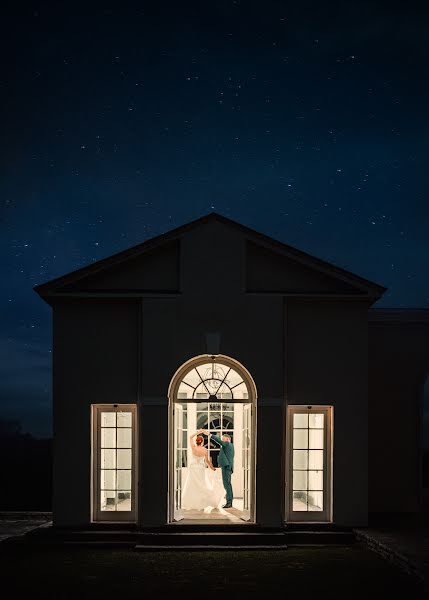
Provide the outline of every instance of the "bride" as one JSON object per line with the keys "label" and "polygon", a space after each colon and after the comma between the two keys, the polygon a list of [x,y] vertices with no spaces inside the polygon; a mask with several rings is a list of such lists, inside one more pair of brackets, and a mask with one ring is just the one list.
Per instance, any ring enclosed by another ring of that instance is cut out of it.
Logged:
{"label": "bride", "polygon": [[186,509],[209,510],[217,507],[223,498],[225,493],[223,487],[219,485],[219,481],[215,477],[210,477],[206,465],[213,471],[216,472],[207,449],[203,446],[204,442],[204,438],[200,435],[201,429],[189,437],[190,441],[192,453],[192,458],[188,467],[188,475],[183,489],[182,496],[181,508]]}

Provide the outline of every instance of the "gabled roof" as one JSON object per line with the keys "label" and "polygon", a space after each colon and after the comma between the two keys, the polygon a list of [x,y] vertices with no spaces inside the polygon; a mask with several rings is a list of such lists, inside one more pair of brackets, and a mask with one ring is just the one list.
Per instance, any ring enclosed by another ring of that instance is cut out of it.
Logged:
{"label": "gabled roof", "polygon": [[354,287],[361,295],[373,298],[378,298],[385,292],[386,288],[352,273],[263,234],[217,213],[213,212],[146,241],[142,243],[84,267],[34,287],[35,291],[43,298],[59,295],[67,295],[60,293],[62,289],[77,283],[82,279],[105,271],[111,267],[115,267],[128,260],[141,256],[178,239],[192,229],[214,221],[219,222],[240,232],[249,240],[295,261],[318,272],[337,279]]}

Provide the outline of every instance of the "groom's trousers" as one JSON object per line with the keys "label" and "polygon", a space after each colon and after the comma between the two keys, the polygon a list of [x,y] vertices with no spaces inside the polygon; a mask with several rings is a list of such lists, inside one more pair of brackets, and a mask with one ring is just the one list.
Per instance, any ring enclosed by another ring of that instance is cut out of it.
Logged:
{"label": "groom's trousers", "polygon": [[222,480],[226,493],[226,503],[228,504],[232,504],[233,498],[233,492],[231,482],[231,477],[232,473],[230,467],[223,467],[221,468],[222,474]]}

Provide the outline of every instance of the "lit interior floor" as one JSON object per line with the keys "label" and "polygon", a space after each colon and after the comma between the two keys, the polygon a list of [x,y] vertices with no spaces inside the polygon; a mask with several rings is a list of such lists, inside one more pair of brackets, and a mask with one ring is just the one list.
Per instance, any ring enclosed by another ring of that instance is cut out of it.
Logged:
{"label": "lit interior floor", "polygon": [[185,510],[177,511],[175,516],[176,520],[183,523],[198,522],[204,521],[209,522],[214,522],[219,524],[226,523],[242,523],[246,520],[243,511],[243,500],[238,498],[233,500],[233,507],[228,509],[209,507],[203,510]]}

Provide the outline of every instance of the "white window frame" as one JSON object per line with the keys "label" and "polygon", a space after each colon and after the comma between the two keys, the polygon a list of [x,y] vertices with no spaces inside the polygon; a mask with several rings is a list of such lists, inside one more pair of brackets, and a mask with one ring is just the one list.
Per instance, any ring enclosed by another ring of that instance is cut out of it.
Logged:
{"label": "white window frame", "polygon": [[[286,456],[285,507],[285,521],[293,523],[306,522],[318,523],[323,522],[332,522],[333,518],[333,406],[325,405],[289,405],[287,409],[286,432],[287,447]],[[323,492],[323,511],[293,511],[293,414],[312,414],[314,413],[324,413],[324,417]]]}
{"label": "white window frame", "polygon": [[[138,509],[138,458],[137,445],[138,435],[137,404],[93,404],[91,407],[91,427],[92,433],[91,456],[91,508],[92,522],[125,522],[134,523],[137,521]],[[131,494],[131,511],[101,511],[100,506],[101,493],[100,486],[101,440],[101,412],[132,412],[132,468],[131,479],[132,485]]]}

